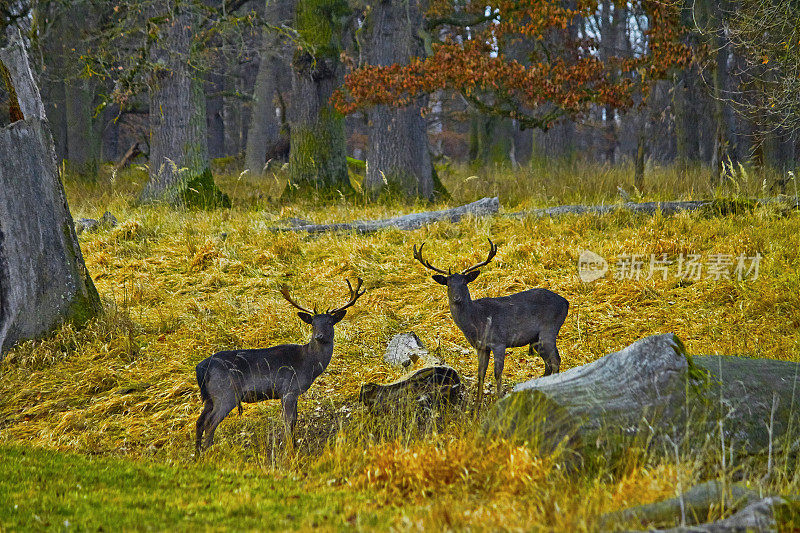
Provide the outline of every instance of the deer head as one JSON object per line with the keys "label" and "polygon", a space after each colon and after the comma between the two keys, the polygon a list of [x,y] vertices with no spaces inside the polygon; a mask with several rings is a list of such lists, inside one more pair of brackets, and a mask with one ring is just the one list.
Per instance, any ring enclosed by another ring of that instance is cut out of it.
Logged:
{"label": "deer head", "polygon": [[293,300],[286,285],[282,286],[280,291],[283,296],[290,304],[299,309],[298,316],[304,322],[312,326],[312,339],[324,344],[333,342],[334,333],[333,326],[341,320],[346,314],[346,309],[354,304],[358,298],[364,294],[365,290],[360,290],[363,283],[362,278],[357,278],[357,286],[354,290],[349,280],[346,280],[350,293],[350,299],[345,305],[335,309],[329,309],[322,313],[318,312],[315,305],[313,311],[303,307]]}
{"label": "deer head", "polygon": [[489,263],[497,253],[497,246],[489,239],[490,249],[487,258],[483,261],[469,267],[457,273],[452,273],[449,269],[447,272],[433,266],[423,258],[422,253],[424,242],[420,247],[418,251],[414,245],[414,258],[421,262],[425,267],[439,273],[431,277],[438,283],[447,286],[448,290],[448,297],[451,303],[455,304],[459,304],[470,299],[467,284],[475,280],[480,273],[479,268]]}

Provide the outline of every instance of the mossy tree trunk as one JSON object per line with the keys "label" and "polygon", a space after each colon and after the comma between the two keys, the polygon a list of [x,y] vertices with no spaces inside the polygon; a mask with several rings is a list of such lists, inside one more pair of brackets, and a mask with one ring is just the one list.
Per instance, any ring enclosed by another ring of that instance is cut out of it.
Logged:
{"label": "mossy tree trunk", "polygon": [[169,1],[159,35],[150,50],[150,60],[156,66],[149,83],[150,114],[150,148],[149,179],[139,198],[141,203],[161,202],[192,207],[230,206],[229,199],[216,188],[211,175],[207,144],[206,106],[201,75],[191,65],[191,47],[196,18],[190,7],[180,2]]}
{"label": "mossy tree trunk", "polygon": [[86,269],[58,172],[53,142],[38,89],[34,82],[21,36],[17,33],[8,47],[0,50],[0,59],[8,75],[6,81],[16,101],[12,103],[16,121],[0,130],[0,356],[18,341],[44,336],[67,320],[80,325],[100,313],[102,308],[99,296]]}
{"label": "mossy tree trunk", "polygon": [[[404,107],[376,106],[368,111],[369,125],[369,138],[366,157],[367,167],[364,188],[372,197],[383,193],[398,194],[408,198],[434,199],[438,194],[434,181],[426,121],[421,112],[426,103],[426,98],[418,98]],[[419,36],[422,25],[422,12],[418,1],[397,2],[390,0],[379,0],[372,4],[367,23],[367,61],[373,65],[407,64],[412,58],[424,55],[424,45]]]}
{"label": "mossy tree trunk", "polygon": [[333,93],[341,84],[343,77],[343,68],[339,58],[342,48],[340,39],[343,33],[342,21],[348,12],[348,6],[344,0],[298,0],[295,27],[301,38],[301,46],[296,50],[292,63],[292,99],[290,119],[290,180],[284,195],[291,195],[310,193],[327,195],[338,191],[344,193],[351,191],[346,162],[346,153],[344,117],[331,106],[330,99]]}
{"label": "mossy tree trunk", "polygon": [[[287,59],[290,55],[289,45],[285,36],[269,29],[264,29],[263,40],[258,71],[254,85],[252,111],[247,140],[245,159],[245,167],[252,174],[261,175],[268,158],[279,150],[279,146],[286,142],[285,134],[282,130],[282,116],[278,117],[276,102],[280,92],[286,89],[284,81],[286,71],[290,68]],[[268,22],[277,26],[290,21],[294,10],[294,2],[290,0],[268,2],[265,17]]]}

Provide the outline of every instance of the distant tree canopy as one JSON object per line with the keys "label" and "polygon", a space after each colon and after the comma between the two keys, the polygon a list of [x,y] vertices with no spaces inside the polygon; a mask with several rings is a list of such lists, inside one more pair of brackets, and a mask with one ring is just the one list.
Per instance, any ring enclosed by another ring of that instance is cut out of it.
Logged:
{"label": "distant tree canopy", "polygon": [[[761,117],[763,127],[773,130],[777,128],[796,130],[800,127],[800,2],[779,0],[741,0],[737,3],[727,2],[723,5],[729,39],[735,53],[742,57],[737,74],[744,82],[730,94],[725,94],[726,99],[752,117]],[[703,32],[714,31],[710,28],[702,27]]]}
{"label": "distant tree canopy", "polygon": [[[337,108],[344,112],[381,104],[406,105],[419,95],[445,89],[456,91],[482,113],[515,119],[525,127],[546,129],[563,115],[584,112],[591,106],[608,105],[621,109],[632,106],[635,92],[646,94],[652,81],[663,78],[671,69],[685,65],[690,59],[689,49],[680,40],[680,11],[672,4],[654,1],[621,2],[585,0],[576,3],[557,0],[498,1],[487,3],[434,0],[428,9],[423,36],[427,41],[428,55],[414,59],[405,65],[363,65],[350,72],[345,78],[345,89],[336,94]],[[615,31],[607,31],[612,24]]]}

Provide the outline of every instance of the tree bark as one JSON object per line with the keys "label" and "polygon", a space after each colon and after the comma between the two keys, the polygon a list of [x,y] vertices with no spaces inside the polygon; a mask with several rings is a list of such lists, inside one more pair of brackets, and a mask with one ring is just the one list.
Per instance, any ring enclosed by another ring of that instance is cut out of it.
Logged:
{"label": "tree bark", "polygon": [[675,139],[676,141],[676,162],[680,170],[685,170],[688,166],[689,159],[688,120],[688,116],[686,93],[686,85],[685,78],[683,73],[676,73],[673,78],[673,90],[672,99]]}
{"label": "tree bark", "polygon": [[18,341],[44,336],[67,320],[80,325],[100,313],[102,308],[99,296],[85,267],[58,172],[53,143],[40,97],[31,72],[21,36],[17,32],[8,47],[0,50],[0,61],[7,67],[23,118],[0,130],[0,205],[0,357]]}
{"label": "tree bark", "polygon": [[[410,199],[415,198],[433,199],[437,194],[432,168],[426,120],[421,114],[428,98],[420,97],[402,107],[380,105],[368,110],[369,138],[366,157],[367,167],[364,188],[373,197],[385,192],[397,194]],[[425,56],[424,45],[418,35],[423,18],[419,1],[398,2],[390,0],[379,0],[372,4],[367,24],[367,60],[369,64],[384,66],[395,64],[405,65],[414,57]]]}
{"label": "tree bark", "polygon": [[80,79],[74,79],[65,84],[67,160],[68,168],[74,172],[92,178],[96,176],[98,170],[100,142],[93,115],[94,107],[94,92],[91,84],[88,80]]}
{"label": "tree bark", "polygon": [[[601,36],[601,59],[607,62],[615,56],[616,49],[619,38],[619,18],[618,6],[610,0],[603,0],[600,26]],[[604,137],[604,145],[603,149],[605,161],[610,165],[614,165],[616,161],[616,153],[618,142],[618,134],[616,120],[616,109],[610,105],[605,105],[603,109]],[[615,10],[612,16],[612,4]]]}
{"label": "tree bark", "polygon": [[64,111],[66,142],[66,167],[74,173],[90,179],[96,178],[99,167],[101,145],[99,132],[102,119],[94,116],[95,108],[96,84],[93,79],[85,78],[81,70],[79,57],[87,53],[87,29],[100,19],[92,5],[77,3],[70,7],[56,23],[58,32],[59,51],[62,56],[54,61],[61,64],[61,71],[54,74],[64,80]]}
{"label": "tree bark", "polygon": [[230,205],[229,199],[217,189],[211,176],[207,145],[206,109],[202,81],[189,64],[195,16],[185,7],[170,2],[169,18],[161,29],[163,33],[152,47],[150,59],[156,66],[149,82],[150,110],[150,158],[149,179],[138,199],[143,203],[164,202],[171,204],[204,207],[213,207],[217,205]]}
{"label": "tree bark", "polygon": [[[207,85],[211,94],[207,99],[206,105],[207,119],[207,131],[208,137],[207,141],[209,156],[212,159],[223,157],[226,155],[225,148],[225,126],[223,117],[224,97],[216,93],[221,93],[224,89],[224,76],[218,71],[210,73],[207,77]],[[215,69],[222,69],[222,65],[215,65]]]}
{"label": "tree bark", "polygon": [[[274,154],[280,144],[284,142],[282,131],[282,117],[277,114],[276,97],[283,88],[281,82],[291,68],[287,59],[289,52],[285,37],[269,29],[264,29],[262,46],[258,71],[254,85],[252,111],[247,140],[245,159],[245,167],[252,175],[262,175],[269,154]],[[294,2],[290,1],[268,2],[265,18],[270,24],[279,25],[290,20],[294,9]]]}
{"label": "tree bark", "polygon": [[623,447],[636,445],[674,456],[674,444],[686,452],[705,442],[709,434],[724,444],[732,456],[765,452],[770,445],[774,451],[793,444],[792,421],[796,421],[800,404],[795,396],[800,380],[800,364],[783,361],[725,356],[689,357],[679,339],[671,334],[648,337],[591,363],[554,375],[529,381],[516,386],[511,394],[497,403],[486,419],[485,430],[523,439],[550,450],[563,443],[576,452],[597,448],[609,454],[618,454]]}
{"label": "tree bark", "polygon": [[348,8],[344,0],[298,0],[296,14],[296,29],[308,46],[297,48],[292,63],[292,90],[289,183],[284,194],[290,196],[300,193],[310,193],[328,195],[337,192],[343,193],[351,191],[346,162],[346,151],[344,117],[334,109],[330,102],[331,95],[342,84],[343,70],[339,56],[342,48],[339,40],[342,33],[341,18]]}

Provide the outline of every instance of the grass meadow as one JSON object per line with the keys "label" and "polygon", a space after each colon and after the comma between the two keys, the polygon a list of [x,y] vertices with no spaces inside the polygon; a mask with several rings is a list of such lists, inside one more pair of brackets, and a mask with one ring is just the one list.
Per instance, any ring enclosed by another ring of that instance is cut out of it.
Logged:
{"label": "grass meadow", "polygon": [[[233,209],[200,211],[135,206],[134,199],[147,174],[140,168],[88,182],[67,177],[66,190],[73,216],[99,218],[108,209],[120,220],[117,227],[79,236],[84,258],[106,307],[106,314],[80,330],[64,325],[51,338],[19,344],[0,365],[0,528],[10,530],[307,530],[313,528],[379,530],[523,530],[594,531],[603,513],[676,495],[678,488],[709,479],[739,479],[758,491],[788,494],[800,491],[800,476],[788,463],[775,465],[775,475],[766,480],[757,460],[748,466],[725,463],[712,448],[700,455],[667,459],[635,453],[582,472],[566,471],[557,456],[539,456],[525,444],[481,435],[479,422],[456,410],[419,424],[405,413],[375,414],[357,404],[358,389],[365,382],[388,382],[404,374],[381,361],[387,342],[395,333],[412,330],[464,377],[470,401],[475,393],[477,358],[450,317],[445,291],[412,256],[412,245],[426,242],[426,256],[435,266],[461,268],[485,258],[489,237],[500,247],[496,257],[470,286],[473,297],[503,295],[539,286],[555,291],[570,300],[570,313],[558,339],[563,370],[585,364],[647,335],[674,332],[690,351],[800,361],[800,214],[773,204],[728,210],[645,216],[621,212],[553,218],[509,217],[506,213],[560,204],[621,202],[619,188],[636,200],[768,197],[775,177],[733,167],[724,182],[712,188],[703,169],[649,168],[645,192],[632,188],[632,168],[537,161],[524,169],[444,167],[439,172],[452,197],[447,206],[499,195],[501,216],[434,224],[418,230],[314,235],[270,231],[282,218],[297,217],[316,222],[348,221],[444,207],[371,202],[358,198],[320,204],[310,201],[287,204],[276,199],[284,184],[280,176],[220,175],[217,182],[233,199]],[[215,445],[197,462],[193,456],[194,424],[202,409],[193,366],[217,350],[306,342],[311,332],[277,290],[285,282],[303,305],[337,306],[347,301],[345,278],[363,277],[367,291],[337,327],[333,361],[300,401],[297,449],[284,451],[278,401],[245,405],[243,417],[233,413],[219,426]],[[673,263],[666,276],[648,276],[649,256],[760,257],[759,271],[723,277],[680,278]],[[505,387],[542,375],[544,364],[521,347],[506,358]],[[608,259],[613,272],[589,284],[578,279],[578,256],[587,249]],[[615,278],[616,260],[633,253],[646,258],[640,277]]]}

